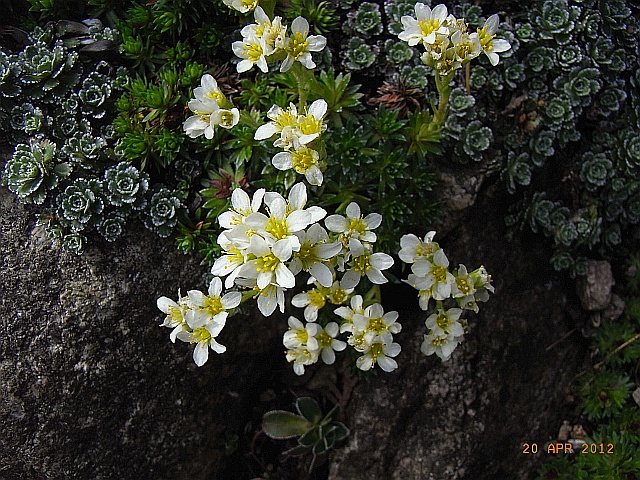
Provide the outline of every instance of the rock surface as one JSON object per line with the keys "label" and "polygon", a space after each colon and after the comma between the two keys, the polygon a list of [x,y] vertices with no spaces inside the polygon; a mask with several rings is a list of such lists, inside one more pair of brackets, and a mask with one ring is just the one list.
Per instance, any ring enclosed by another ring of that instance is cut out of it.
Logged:
{"label": "rock surface", "polygon": [[[134,229],[121,244],[93,246],[80,258],[53,248],[33,224],[33,216],[5,189],[0,189],[0,252],[2,256],[0,326],[0,416],[4,430],[0,440],[0,480],[71,479],[249,479],[258,476],[243,464],[264,407],[259,398],[272,381],[282,381],[282,359],[281,336],[286,324],[283,318],[247,318],[229,322],[219,338],[229,352],[212,358],[200,370],[192,363],[190,346],[168,342],[169,330],[157,327],[162,319],[154,304],[159,295],[176,296],[177,287],[203,289],[202,266],[176,252],[172,242],[157,239],[143,228]],[[570,285],[565,285],[549,266],[547,253],[538,242],[509,243],[504,238],[502,199],[482,193],[461,224],[440,240],[452,264],[463,263],[472,269],[483,263],[494,278],[496,293],[470,321],[471,333],[447,363],[420,354],[425,315],[417,310],[416,292],[407,286],[383,292],[387,310],[399,310],[404,330],[397,337],[403,347],[397,371],[358,384],[348,397],[344,420],[353,433],[344,447],[330,456],[328,468],[330,480],[531,479],[543,455],[523,455],[523,443],[545,444],[572,413],[563,395],[585,358],[586,349],[577,333],[556,344],[576,323],[567,313],[579,303]],[[243,436],[232,466],[225,454]],[[323,390],[308,383],[305,387],[320,395]],[[308,369],[319,374],[323,366]]]}
{"label": "rock surface", "polygon": [[606,309],[610,305],[612,294],[612,286],[615,284],[610,263],[607,261],[588,260],[587,265],[587,274],[583,277],[579,277],[576,281],[576,290],[581,302],[583,309],[590,311],[598,311]]}
{"label": "rock surface", "polygon": [[347,422],[353,433],[349,443],[332,457],[330,480],[400,479],[405,480],[447,479],[486,480],[527,480],[535,477],[537,466],[546,456],[523,454],[523,443],[536,443],[541,450],[546,441],[554,437],[565,415],[572,414],[564,395],[585,358],[586,349],[578,334],[571,335],[558,345],[558,340],[573,329],[574,321],[567,314],[568,303],[578,303],[549,265],[548,254],[537,244],[506,242],[500,199],[487,197],[467,212],[466,219],[444,239],[436,237],[454,266],[461,262],[471,269],[483,264],[493,277],[496,292],[487,304],[481,304],[479,316],[470,316],[470,333],[448,362],[442,363],[436,356],[425,358],[419,351],[426,315],[418,315],[406,306],[415,301],[415,289],[401,289],[383,298],[396,298],[403,330],[397,337],[404,348],[398,359],[401,368],[391,374],[381,375],[354,390],[347,412]]}
{"label": "rock surface", "polygon": [[162,241],[141,227],[116,244],[90,248],[80,257],[52,248],[41,230],[34,228],[33,216],[6,188],[0,188],[0,319],[0,419],[3,429],[0,439],[0,480],[64,479],[207,479],[219,467],[224,457],[225,446],[244,425],[248,402],[254,402],[256,383],[269,367],[270,347],[280,353],[277,329],[271,327],[275,319],[248,318],[236,323],[230,321],[218,340],[230,348],[227,354],[211,358],[208,364],[198,370],[191,358],[192,347],[182,343],[174,345],[169,342],[168,329],[158,327],[163,316],[156,308],[156,298],[165,295],[176,299],[178,287],[203,289],[202,275],[205,270],[196,261],[177,252],[171,240]]}

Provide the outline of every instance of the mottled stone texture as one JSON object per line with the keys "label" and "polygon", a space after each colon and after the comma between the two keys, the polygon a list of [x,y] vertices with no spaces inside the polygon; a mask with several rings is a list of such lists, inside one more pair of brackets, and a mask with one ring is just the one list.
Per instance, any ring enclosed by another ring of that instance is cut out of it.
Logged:
{"label": "mottled stone texture", "polygon": [[[570,285],[564,285],[548,265],[548,253],[536,243],[510,243],[505,238],[503,202],[489,191],[468,212],[464,221],[445,238],[436,237],[446,251],[453,266],[463,262],[470,270],[483,264],[493,276],[496,292],[488,303],[481,305],[480,315],[469,315],[471,332],[449,361],[444,363],[434,356],[426,359],[419,351],[426,316],[417,314],[408,305],[415,301],[415,290],[402,288],[384,298],[396,298],[403,330],[397,337],[404,349],[398,359],[401,368],[391,374],[381,375],[355,389],[347,410],[347,422],[353,433],[349,443],[332,457],[330,480],[441,480],[521,480],[534,478],[537,467],[545,455],[522,455],[522,444],[536,442],[540,447],[556,435],[563,419],[576,414],[564,395],[585,359],[586,348],[580,334],[576,333],[553,345],[576,326],[576,315],[569,316],[577,302]],[[585,321],[577,314],[577,321]]]}
{"label": "mottled stone texture", "polygon": [[244,426],[248,402],[254,402],[255,383],[270,365],[264,356],[273,356],[269,349],[275,347],[281,355],[275,318],[230,321],[218,340],[229,347],[228,354],[213,357],[201,370],[193,364],[190,345],[169,343],[169,329],[158,328],[162,315],[156,308],[156,298],[164,294],[175,299],[178,287],[203,289],[202,275],[206,269],[193,260],[178,253],[171,240],[162,241],[141,227],[116,244],[92,247],[81,257],[52,248],[40,229],[34,227],[34,216],[5,188],[0,188],[0,423],[0,478],[8,480],[73,479],[208,479],[223,461],[225,442]]}
{"label": "mottled stone texture", "polygon": [[[134,228],[123,243],[91,247],[80,258],[51,247],[33,223],[33,216],[5,189],[0,189],[1,318],[0,343],[0,480],[72,479],[243,480],[257,476],[239,462],[250,448],[241,444],[232,466],[223,453],[247,423],[249,440],[264,409],[258,394],[281,377],[282,359],[281,336],[286,324],[283,318],[232,318],[219,338],[229,349],[199,369],[192,363],[190,346],[168,342],[169,330],[157,327],[162,319],[154,304],[158,295],[176,296],[176,289],[202,288],[202,266],[176,252],[171,240],[161,241],[141,228]],[[483,263],[495,279],[496,293],[477,316],[470,315],[470,333],[448,363],[419,353],[425,315],[417,309],[416,291],[407,286],[383,290],[386,310],[399,309],[404,330],[397,337],[403,347],[397,371],[360,382],[350,395],[343,420],[353,433],[344,446],[329,457],[330,480],[423,480],[427,479],[516,480],[532,478],[544,455],[522,455],[522,443],[536,442],[540,447],[557,433],[563,419],[574,420],[576,412],[564,397],[575,373],[582,370],[586,349],[579,332],[583,316],[572,283],[566,283],[549,267],[548,253],[538,240],[508,243],[502,219],[508,196],[503,198],[483,189],[460,223],[440,240],[453,266],[464,262],[471,270]],[[306,385],[319,398],[323,389]],[[309,372],[324,372],[322,366],[310,368]]]}
{"label": "mottled stone texture", "polygon": [[598,311],[606,309],[612,301],[612,288],[615,283],[610,263],[607,261],[588,260],[587,265],[587,271],[586,275],[577,279],[576,286],[576,290],[581,302],[582,307],[586,310],[591,311]]}

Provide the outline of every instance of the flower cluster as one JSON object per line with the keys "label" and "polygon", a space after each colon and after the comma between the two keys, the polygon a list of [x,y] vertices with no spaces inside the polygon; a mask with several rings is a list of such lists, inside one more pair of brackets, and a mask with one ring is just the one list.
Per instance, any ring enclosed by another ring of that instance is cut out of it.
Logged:
{"label": "flower cluster", "polygon": [[439,4],[432,9],[427,5],[420,3],[415,3],[415,18],[409,15],[405,15],[400,18],[404,29],[398,35],[399,39],[405,41],[411,46],[422,45],[425,50],[420,57],[423,63],[433,68],[442,75],[446,75],[466,64],[483,53],[487,56],[492,65],[496,65],[499,60],[498,53],[504,52],[512,48],[507,40],[495,38],[499,22],[497,14],[489,17],[482,28],[478,28],[476,32],[469,33],[464,19],[456,19],[453,15],[449,14],[445,5]]}
{"label": "flower cluster", "polygon": [[222,295],[222,282],[219,277],[214,277],[209,286],[207,294],[197,290],[189,290],[186,297],[182,297],[179,292],[177,302],[166,297],[162,297],[157,300],[157,306],[166,316],[161,326],[167,327],[172,329],[170,336],[172,343],[177,339],[185,342],[197,344],[193,353],[193,358],[196,365],[201,366],[208,360],[209,348],[217,353],[222,353],[226,351],[226,347],[217,342],[216,338],[224,327],[231,311],[241,303],[241,294],[237,292],[229,292]]}
{"label": "flower cluster", "polygon": [[[401,239],[401,249],[398,255],[402,261],[411,265],[412,272],[405,281],[419,291],[419,305],[423,310],[427,310],[431,299],[436,300],[436,312],[427,318],[425,323],[430,333],[425,335],[421,350],[426,355],[437,354],[443,361],[448,359],[455,348],[463,339],[465,322],[460,319],[463,310],[472,310],[477,313],[479,309],[478,302],[485,302],[494,288],[491,284],[491,277],[483,266],[469,273],[462,263],[453,273],[449,271],[449,261],[437,242],[432,241],[436,233],[431,231],[422,239],[412,234],[404,235]],[[448,299],[453,299],[457,304],[457,308],[450,308],[445,310],[443,302]]]}
{"label": "flower cluster", "polygon": [[321,35],[309,35],[310,25],[304,17],[298,17],[293,20],[288,34],[287,26],[282,24],[282,17],[276,16],[272,21],[260,6],[254,9],[255,24],[246,25],[241,31],[243,39],[232,44],[232,49],[235,55],[242,60],[236,65],[238,73],[248,71],[255,65],[264,73],[268,72],[268,61],[281,60],[280,71],[284,72],[289,71],[296,61],[308,69],[313,69],[316,65],[312,58],[312,52],[321,52],[326,45],[326,38]]}
{"label": "flower cluster", "polygon": [[280,134],[279,138],[275,140],[274,147],[283,148],[284,152],[277,153],[272,160],[273,165],[280,170],[288,170],[293,168],[298,174],[303,174],[309,183],[313,185],[321,185],[323,181],[321,151],[324,151],[319,138],[326,127],[322,120],[327,110],[327,101],[320,99],[313,102],[303,113],[299,114],[296,106],[292,103],[286,110],[274,104],[269,110],[266,116],[272,121],[257,128],[254,136],[255,140],[263,140],[271,137],[276,134]]}
{"label": "flower cluster", "polygon": [[[372,252],[376,236],[373,231],[382,221],[381,215],[373,213],[363,218],[356,203],[348,204],[346,217],[336,214],[326,218],[324,228],[318,223],[326,217],[326,211],[318,206],[307,207],[307,189],[302,182],[292,187],[286,199],[278,193],[258,189],[251,198],[242,188],[235,189],[231,196],[231,208],[219,215],[218,222],[224,230],[218,237],[217,241],[224,253],[213,264],[211,272],[215,277],[209,295],[220,297],[223,277],[225,289],[245,289],[244,299],[255,297],[260,312],[267,317],[278,308],[284,313],[285,293],[296,286],[296,276],[302,272],[308,273],[314,288],[294,296],[292,302],[296,306],[304,309],[304,318],[309,324],[305,326],[293,316],[288,322],[294,334],[286,334],[287,359],[294,364],[296,373],[303,374],[305,365],[313,364],[321,357],[325,363],[332,363],[335,357],[333,351],[343,350],[347,344],[335,338],[340,332],[349,331],[354,335],[363,336],[365,332],[373,332],[357,342],[359,351],[363,353],[362,366],[368,368],[377,362],[383,369],[390,370],[395,362],[385,359],[395,356],[399,351],[388,334],[399,331],[399,326],[387,329],[367,327],[369,320],[361,319],[355,322],[350,318],[348,327],[341,327],[335,322],[316,324],[319,310],[327,304],[342,305],[347,302],[364,275],[375,285],[388,282],[382,271],[392,267],[393,259],[388,254]],[[196,312],[207,303],[199,293],[189,292],[188,300],[171,303],[167,300],[159,300],[159,308],[169,316],[163,325],[177,328],[173,337],[218,348],[215,343],[208,343],[222,327],[200,321],[201,315]],[[221,303],[225,311],[238,305],[243,294],[236,291],[229,301]],[[379,309],[358,312],[368,318],[376,318]],[[196,349],[198,357],[196,363],[203,364],[207,357],[201,349]],[[392,325],[397,315],[390,321],[386,315],[383,323]],[[200,328],[206,326],[209,334]]]}
{"label": "flower cluster", "polygon": [[233,107],[231,103],[219,88],[216,80],[210,74],[204,74],[201,79],[201,86],[195,88],[193,93],[196,99],[191,99],[188,104],[189,108],[194,114],[185,121],[182,128],[189,137],[194,138],[204,134],[206,139],[212,139],[214,135],[216,127],[229,129],[238,124],[240,117],[240,113],[238,109]]}

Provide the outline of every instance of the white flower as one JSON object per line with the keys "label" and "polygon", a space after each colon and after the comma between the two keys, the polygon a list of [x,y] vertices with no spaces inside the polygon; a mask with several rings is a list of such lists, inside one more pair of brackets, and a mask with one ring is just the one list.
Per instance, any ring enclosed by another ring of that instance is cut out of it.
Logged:
{"label": "white flower", "polygon": [[307,323],[305,326],[301,321],[291,315],[288,320],[289,330],[284,334],[283,341],[284,346],[288,348],[294,348],[305,347],[309,350],[315,350],[319,349],[317,340],[315,336],[318,332],[320,328],[316,323]]}
{"label": "white flower", "polygon": [[459,343],[460,337],[457,337],[452,334],[444,335],[440,335],[437,333],[432,333],[428,335],[424,335],[424,339],[420,349],[422,353],[427,356],[435,354],[444,361],[448,360]]}
{"label": "white flower", "polygon": [[262,201],[265,194],[265,189],[260,189],[255,192],[251,200],[247,193],[239,187],[232,191],[231,200],[232,207],[229,211],[221,213],[218,217],[218,221],[221,227],[228,229],[232,229],[237,226],[245,223],[246,217],[253,213],[258,212],[262,204]]}
{"label": "white flower", "polygon": [[264,289],[270,284],[285,288],[293,288],[295,285],[295,278],[293,274],[284,263],[291,257],[292,252],[290,243],[285,239],[276,241],[271,248],[266,240],[257,234],[251,237],[248,253],[254,255],[256,259],[246,262],[237,276],[245,278],[256,279],[258,289]]}
{"label": "white flower", "polygon": [[420,260],[412,265],[412,271],[414,276],[410,275],[408,280],[413,286],[419,290],[423,290],[430,289],[432,297],[436,300],[443,300],[451,296],[452,287],[455,283],[455,277],[448,270],[449,262],[443,250],[440,249],[435,252],[431,261],[424,260]]}
{"label": "white flower", "polygon": [[307,20],[302,17],[296,17],[291,24],[291,35],[285,39],[283,47],[287,55],[280,67],[280,72],[285,72],[290,69],[294,61],[298,61],[308,69],[312,69],[316,66],[311,57],[311,52],[318,52],[323,50],[326,45],[326,38],[321,35],[308,35],[309,31],[309,24]]}
{"label": "white flower", "polygon": [[446,336],[451,334],[455,337],[462,337],[464,334],[464,329],[462,325],[459,321],[462,311],[460,308],[452,308],[447,310],[439,309],[427,318],[425,322],[426,327],[430,329],[430,334],[434,334],[441,337]]}
{"label": "white flower", "polygon": [[401,21],[404,29],[398,36],[399,40],[407,41],[410,46],[414,46],[421,42],[425,44],[433,44],[436,40],[436,34],[448,35],[448,29],[445,23],[448,14],[446,6],[442,4],[438,5],[432,9],[427,5],[420,3],[415,3],[415,10],[416,18],[406,15],[401,17]]}
{"label": "white flower", "polygon": [[227,129],[229,129],[238,124],[240,118],[240,114],[238,108],[224,109],[221,108],[216,110],[211,113],[210,122],[215,125]]}
{"label": "white flower", "polygon": [[376,241],[377,237],[375,233],[371,231],[379,226],[382,221],[382,215],[375,213],[369,213],[366,217],[362,217],[360,208],[355,202],[351,202],[346,209],[346,218],[338,214],[331,215],[326,218],[325,223],[329,231],[341,234],[341,238],[344,244],[348,245],[351,238],[357,239],[363,242],[368,242],[372,243]]}
{"label": "white flower", "polygon": [[406,263],[413,263],[421,259],[430,260],[435,252],[439,248],[438,244],[432,240],[437,232],[431,231],[425,235],[424,240],[422,240],[413,234],[403,235],[400,240],[401,249],[398,253],[399,258]]}
{"label": "white flower", "polygon": [[377,303],[367,307],[362,314],[355,313],[352,318],[353,327],[355,332],[372,332],[376,335],[380,335],[386,331],[395,334],[400,332],[402,327],[397,321],[399,316],[397,311],[392,311],[385,314],[381,304]]}
{"label": "white flower", "polygon": [[193,360],[199,368],[207,362],[210,349],[217,353],[225,353],[226,347],[218,343],[215,338],[221,331],[224,327],[226,322],[226,318],[219,321],[212,321],[201,326],[195,328],[189,333],[184,335],[180,334],[179,336],[183,336],[182,340],[196,344],[193,354]]}
{"label": "white flower", "polygon": [[324,328],[320,328],[316,334],[316,338],[320,352],[320,356],[325,364],[329,365],[335,363],[335,355],[334,351],[341,351],[345,349],[347,345],[344,341],[339,340],[335,338],[339,333],[339,325],[335,322],[329,322]]}
{"label": "white flower", "polygon": [[482,28],[477,30],[478,39],[483,51],[493,66],[497,65],[499,61],[498,53],[504,52],[510,49],[512,47],[507,40],[501,39],[495,39],[496,34],[499,24],[499,20],[498,15],[494,14],[489,17]]}
{"label": "white flower", "polygon": [[232,49],[235,55],[242,59],[237,65],[237,72],[242,73],[251,69],[255,64],[264,73],[268,73],[268,67],[265,55],[265,48],[264,41],[256,36],[255,33],[251,33],[241,41],[233,42]]}
{"label": "white flower", "polygon": [[237,307],[241,301],[241,293],[237,292],[229,292],[221,296],[222,290],[222,282],[220,278],[214,277],[210,283],[207,295],[198,290],[192,290],[188,292],[188,301],[191,308],[185,316],[187,322],[191,328],[199,327],[209,322],[220,322],[227,318],[227,311]]}
{"label": "white flower", "polygon": [[253,213],[246,218],[246,223],[250,228],[255,229],[271,242],[286,240],[290,245],[291,251],[298,251],[301,243],[295,234],[303,230],[309,225],[316,222],[317,217],[323,218],[327,212],[318,207],[307,209],[303,208],[306,203],[307,196],[306,187],[303,183],[298,183],[292,187],[289,193],[288,202],[280,194],[268,191],[265,195],[265,203],[268,208],[269,217],[259,212]]}
{"label": "white flower", "polygon": [[467,63],[481,54],[483,50],[479,40],[478,35],[469,35],[468,33],[460,31],[455,31],[451,36],[451,43],[457,59],[462,64]]}
{"label": "white flower", "polygon": [[290,151],[281,152],[275,155],[272,160],[273,165],[278,169],[284,171],[293,168],[297,173],[304,174],[308,182],[312,185],[321,186],[323,181],[323,174],[319,167],[319,153],[313,149],[303,146],[298,149]]}
{"label": "white flower", "polygon": [[209,74],[204,74],[201,79],[201,86],[195,88],[193,92],[196,100],[205,104],[209,104],[212,100],[217,103],[219,107],[224,107],[227,100],[218,85],[216,80]]}
{"label": "white flower", "polygon": [[359,240],[352,238],[349,242],[349,248],[351,255],[350,266],[342,278],[340,283],[341,287],[345,289],[354,288],[358,285],[362,276],[366,275],[369,280],[375,284],[382,284],[388,281],[386,277],[382,274],[382,270],[386,270],[392,266],[394,261],[390,255],[380,252],[372,254]]}
{"label": "white flower", "polygon": [[157,299],[157,306],[166,316],[161,326],[171,328],[173,329],[170,335],[170,340],[175,343],[175,340],[179,332],[185,330],[185,327],[188,327],[186,321],[185,316],[189,309],[189,307],[186,301],[186,297],[181,297],[180,292],[178,292],[178,303],[169,298],[164,296]]}
{"label": "white flower", "polygon": [[298,375],[303,375],[305,370],[305,366],[311,365],[317,362],[319,355],[319,350],[310,350],[304,347],[297,348],[289,349],[286,352],[286,358],[288,362],[293,362],[293,366],[294,372]]}
{"label": "white flower", "polygon": [[397,368],[397,362],[391,357],[395,357],[401,352],[401,346],[397,343],[393,342],[392,336],[390,332],[386,331],[380,335],[374,336],[368,342],[368,347],[364,350],[363,355],[356,360],[356,366],[360,369],[365,371],[371,369],[377,363],[381,369],[387,372],[391,372]]}
{"label": "white flower", "polygon": [[210,100],[206,102],[197,99],[193,99],[189,101],[188,107],[196,114],[184,120],[183,127],[184,132],[191,138],[195,138],[203,134],[204,134],[207,139],[212,139],[214,135],[214,129],[215,125],[211,120],[211,116],[215,111],[219,110],[219,107],[215,100]]}
{"label": "white flower", "polygon": [[292,299],[292,304],[299,308],[304,308],[304,317],[307,322],[315,322],[317,319],[318,311],[326,305],[326,296],[319,290],[315,288],[312,290],[295,295]]}
{"label": "white flower", "polygon": [[256,8],[258,4],[258,0],[223,0],[224,4],[231,8],[236,10],[242,13],[246,13]]}
{"label": "white flower", "polygon": [[240,269],[246,262],[247,254],[235,245],[228,237],[226,232],[222,232],[218,237],[217,242],[224,250],[227,253],[216,259],[211,269],[211,273],[216,276],[222,277],[227,276],[225,283],[225,288],[231,288],[237,275],[240,271]]}
{"label": "white flower", "polygon": [[286,127],[294,127],[297,125],[298,115],[296,106],[292,103],[290,103],[289,108],[285,110],[276,105],[272,106],[267,113],[267,117],[273,121],[259,127],[254,134],[254,140],[263,140],[269,138],[277,133],[280,133]]}
{"label": "white flower", "polygon": [[254,11],[255,24],[246,25],[241,31],[242,36],[246,38],[254,34],[257,38],[262,39],[266,57],[272,54],[279,48],[282,48],[286,33],[286,26],[282,26],[282,18],[276,15],[272,22],[261,6],[257,6]]}
{"label": "white flower", "polygon": [[301,145],[305,145],[316,139],[326,128],[322,121],[323,118],[326,113],[328,106],[327,102],[323,99],[316,99],[303,114],[298,116],[296,126],[297,131],[299,131],[298,141]]}
{"label": "white flower", "polygon": [[355,289],[344,289],[340,287],[340,282],[336,280],[330,285],[328,293],[327,291],[326,296],[330,303],[337,305],[342,305],[345,301],[349,299],[354,290]]}
{"label": "white flower", "polygon": [[302,270],[308,272],[324,287],[330,287],[333,282],[333,273],[325,263],[330,259],[340,253],[342,249],[341,243],[337,242],[329,243],[329,238],[327,233],[319,224],[315,223],[306,231],[295,233],[299,240],[300,246],[299,250],[294,253],[294,257],[289,267],[295,275]]}
{"label": "white flower", "polygon": [[361,295],[356,295],[351,298],[349,307],[339,307],[333,311],[334,313],[339,316],[346,321],[342,323],[340,331],[343,332],[348,331],[352,331],[353,327],[353,323],[352,323],[354,315],[364,313],[363,303],[363,299]]}

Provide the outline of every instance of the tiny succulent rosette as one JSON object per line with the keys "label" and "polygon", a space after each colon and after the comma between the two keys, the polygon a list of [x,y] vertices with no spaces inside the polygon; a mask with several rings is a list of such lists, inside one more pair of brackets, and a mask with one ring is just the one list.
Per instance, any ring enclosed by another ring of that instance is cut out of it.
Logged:
{"label": "tiny succulent rosette", "polygon": [[169,237],[178,222],[179,216],[184,209],[182,202],[176,193],[165,187],[159,187],[146,204],[146,215],[144,219],[144,223],[147,228],[163,238]]}
{"label": "tiny succulent rosette", "polygon": [[27,144],[21,144],[17,145],[13,155],[6,163],[3,174],[3,182],[18,198],[22,203],[30,203],[41,204],[45,201],[48,191],[57,186],[60,179],[69,175],[71,168],[67,163],[56,163],[56,145],[48,140],[37,140]]}

